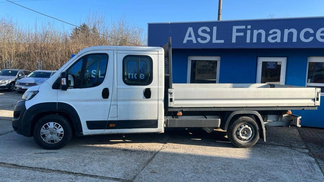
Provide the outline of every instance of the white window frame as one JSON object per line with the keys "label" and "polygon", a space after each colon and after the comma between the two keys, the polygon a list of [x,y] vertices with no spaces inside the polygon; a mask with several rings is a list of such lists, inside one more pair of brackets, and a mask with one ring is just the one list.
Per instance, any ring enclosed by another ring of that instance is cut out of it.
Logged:
{"label": "white window frame", "polygon": [[285,84],[286,70],[287,58],[285,57],[258,57],[257,73],[256,82],[257,83],[261,83],[262,67],[262,62],[282,62],[281,67],[280,78],[280,82],[279,84],[283,85]]}
{"label": "white window frame", "polygon": [[[317,86],[324,87],[324,83],[308,83],[307,78],[308,80],[308,72],[309,62],[323,62],[324,64],[324,57],[308,57],[307,65],[306,70],[306,77],[305,84],[306,88],[308,86],[316,87]],[[321,96],[324,96],[324,92],[321,92]]]}
{"label": "white window frame", "polygon": [[188,61],[187,78],[187,83],[190,83],[191,79],[191,65],[193,64],[191,64],[193,60],[197,60],[200,61],[198,60],[207,61],[217,61],[217,65],[216,76],[215,74],[216,78],[216,82],[214,83],[219,83],[220,66],[220,57],[218,56],[190,56],[188,57]]}

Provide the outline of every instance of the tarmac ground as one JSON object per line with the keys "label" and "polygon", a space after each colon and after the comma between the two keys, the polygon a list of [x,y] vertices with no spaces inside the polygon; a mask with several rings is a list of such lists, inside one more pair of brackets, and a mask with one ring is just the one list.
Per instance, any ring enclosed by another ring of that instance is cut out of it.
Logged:
{"label": "tarmac ground", "polygon": [[34,141],[32,137],[24,137],[14,132],[11,126],[12,111],[15,104],[22,96],[17,93],[0,91],[0,181],[48,181],[52,180],[69,181],[217,181],[320,181],[324,181],[323,170],[324,130],[315,128],[275,127],[267,129],[267,142],[260,141],[252,148],[236,148],[228,141],[225,131],[216,131],[209,134],[200,130],[168,130],[163,134],[142,134],[90,136],[75,138],[66,146],[59,150],[43,150]]}

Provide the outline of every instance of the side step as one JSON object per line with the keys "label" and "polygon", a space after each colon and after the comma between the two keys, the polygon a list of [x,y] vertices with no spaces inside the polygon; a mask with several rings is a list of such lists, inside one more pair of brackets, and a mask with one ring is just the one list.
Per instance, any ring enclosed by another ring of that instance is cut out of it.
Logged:
{"label": "side step", "polygon": [[186,128],[202,128],[213,127],[218,128],[220,127],[221,119],[217,116],[180,116],[176,117],[166,117],[165,120],[165,127],[174,128],[179,128],[177,127]]}

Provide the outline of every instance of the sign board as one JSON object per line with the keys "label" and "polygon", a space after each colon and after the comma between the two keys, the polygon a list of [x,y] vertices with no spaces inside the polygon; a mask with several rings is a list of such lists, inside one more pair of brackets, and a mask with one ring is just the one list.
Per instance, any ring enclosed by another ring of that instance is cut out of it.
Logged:
{"label": "sign board", "polygon": [[324,17],[318,17],[314,18],[275,19],[258,20],[226,21],[202,22],[174,23],[148,23],[148,46],[163,46],[168,41],[168,37],[172,37],[173,41],[173,48],[324,48]]}
{"label": "sign board", "polygon": [[277,63],[278,62],[267,62],[266,67],[268,69],[276,69]]}

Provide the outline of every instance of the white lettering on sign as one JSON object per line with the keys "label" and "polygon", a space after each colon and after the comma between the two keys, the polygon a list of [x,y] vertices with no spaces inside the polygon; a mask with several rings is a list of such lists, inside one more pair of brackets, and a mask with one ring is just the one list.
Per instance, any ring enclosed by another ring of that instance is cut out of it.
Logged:
{"label": "white lettering on sign", "polygon": [[[324,42],[324,27],[317,30],[310,28],[305,28],[300,30],[300,31],[294,28],[280,29],[276,28],[272,29],[255,29],[250,25],[240,25],[238,26],[233,26],[231,36],[231,43],[235,44],[236,43],[281,43],[287,43],[291,42],[292,43],[301,42],[308,43],[314,41],[312,40],[316,40],[319,42]],[[220,44],[225,43],[225,40],[219,39],[220,35],[217,34],[219,30],[217,26],[209,27],[203,26],[196,29],[192,27],[188,27],[185,36],[183,40],[183,44],[191,43],[195,44],[197,43],[204,44],[211,43],[216,44]],[[241,41],[244,40],[244,42]]]}
{"label": "white lettering on sign", "polygon": [[207,27],[202,27],[198,29],[198,35],[199,35],[203,37],[204,37],[205,40],[204,40],[200,38],[198,38],[198,42],[203,43],[208,43],[210,41],[210,37],[209,34],[203,32],[204,29],[206,32],[210,32],[210,29]]}
{"label": "white lettering on sign", "polygon": [[281,42],[280,39],[281,41],[281,31],[278,29],[273,29],[269,31],[269,34],[272,34],[268,36],[268,42],[272,43]]}
{"label": "white lettering on sign", "polygon": [[297,30],[295,29],[285,29],[284,32],[284,42],[288,42],[289,32],[291,34],[292,32],[292,38],[293,36],[292,42],[296,42],[297,40]]}
{"label": "white lettering on sign", "polygon": [[233,26],[232,41],[232,43],[236,43],[236,37],[238,36],[242,36],[245,34],[241,32],[237,32],[239,28],[240,29],[245,29],[245,26]]}
{"label": "white lettering on sign", "polygon": [[188,28],[185,36],[183,42],[185,44],[189,41],[191,41],[193,43],[197,43],[197,41],[202,44],[209,43],[212,36],[212,43],[224,43],[224,40],[218,40],[217,37],[217,27],[213,27],[212,31],[213,29],[211,36],[210,33],[211,31],[209,27],[203,26],[198,29],[198,36],[199,36],[196,40],[196,36],[192,27],[190,27]]}
{"label": "white lettering on sign", "polygon": [[191,43],[196,43],[195,35],[192,27],[189,27],[186,34],[183,42],[184,44],[187,43],[188,40],[191,40],[193,42]]}
{"label": "white lettering on sign", "polygon": [[265,38],[266,34],[264,30],[260,29],[261,30],[254,30],[253,33],[253,43],[256,43],[258,38],[258,34],[262,35],[261,36],[261,42],[264,43],[265,42]]}
{"label": "white lettering on sign", "polygon": [[249,43],[250,43],[251,33],[251,29],[250,31],[251,27],[250,25],[248,26],[247,27],[248,30],[247,31],[246,42]]}
{"label": "white lettering on sign", "polygon": [[324,39],[321,37],[324,36],[324,32],[323,34],[324,28],[322,28],[320,29],[316,32],[316,39],[320,42],[324,42]]}
{"label": "white lettering on sign", "polygon": [[224,40],[217,40],[217,27],[215,27],[217,26],[213,27],[213,41],[211,42],[216,43],[224,43]]}
{"label": "white lettering on sign", "polygon": [[300,34],[300,39],[304,42],[310,42],[315,38],[310,36],[307,38],[305,38],[305,33],[308,32],[312,34],[315,32],[310,28],[306,28],[302,30]]}

